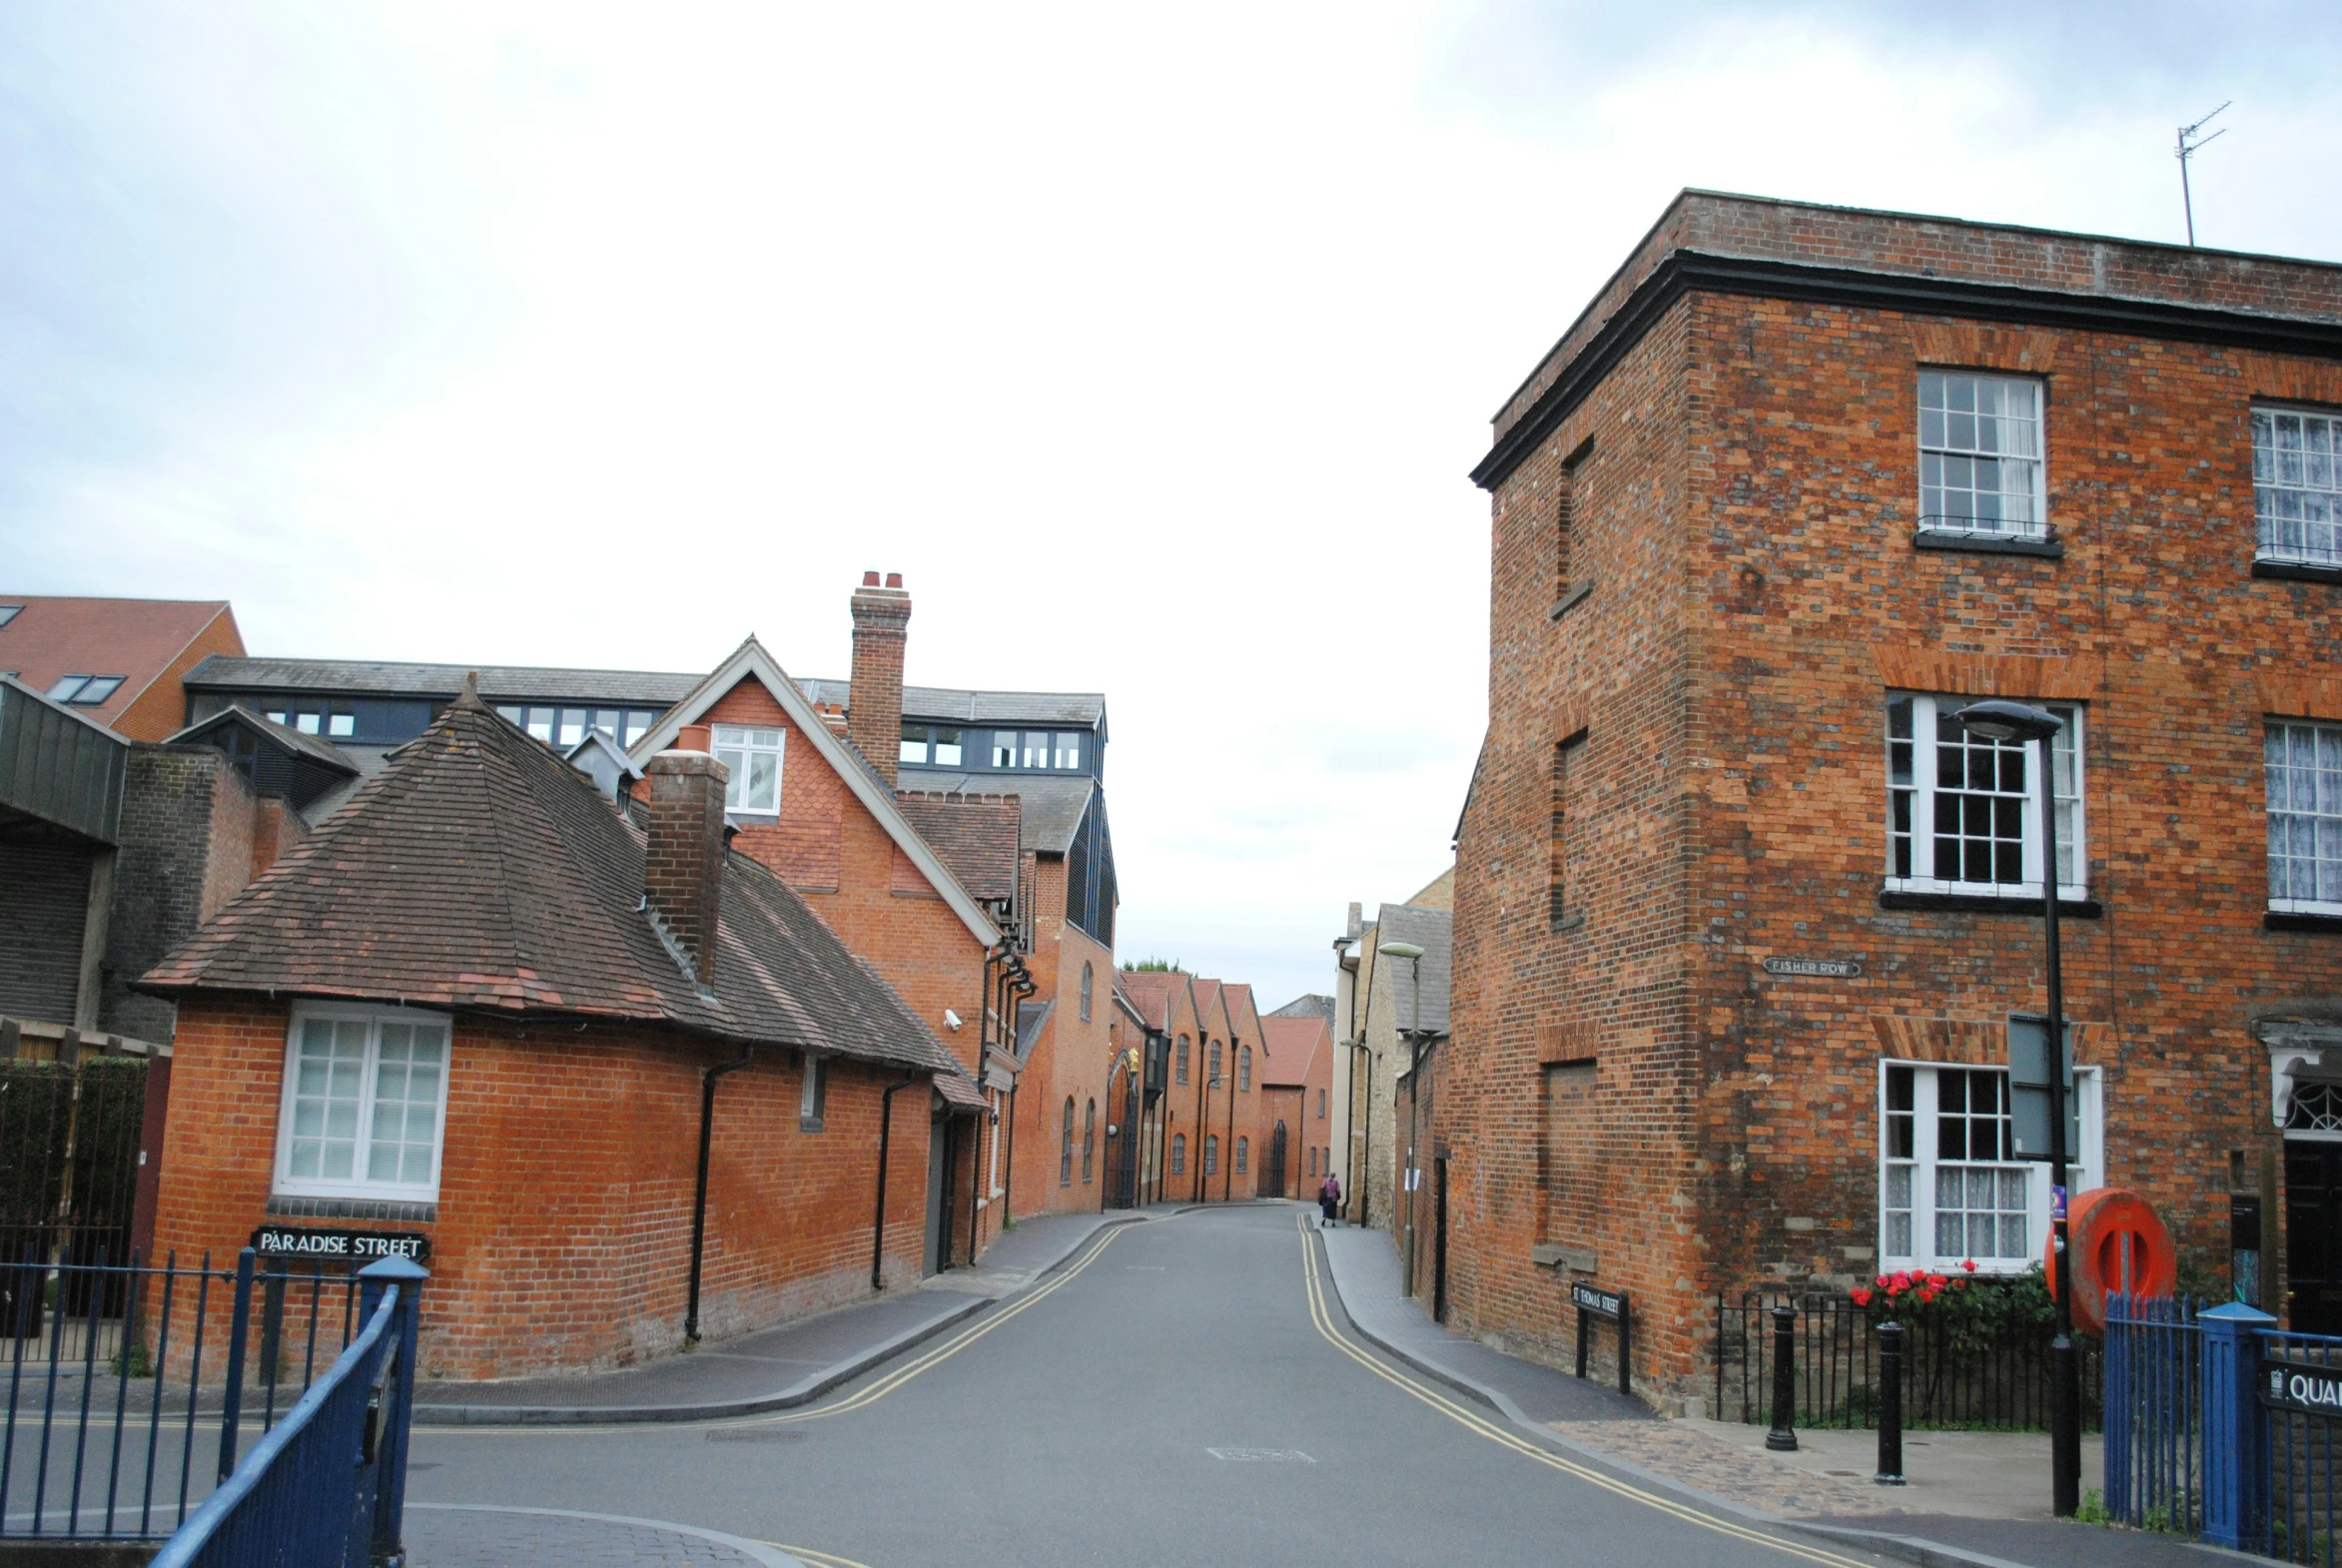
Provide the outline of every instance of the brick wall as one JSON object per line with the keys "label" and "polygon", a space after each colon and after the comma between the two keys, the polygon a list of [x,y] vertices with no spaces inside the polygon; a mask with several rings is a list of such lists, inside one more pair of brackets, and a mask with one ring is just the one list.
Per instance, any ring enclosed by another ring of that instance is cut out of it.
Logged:
{"label": "brick wall", "polygon": [[[421,1339],[424,1375],[466,1378],[626,1364],[681,1344],[702,1069],[729,1054],[681,1037],[640,1031],[456,1019],[436,1220],[380,1227],[426,1230],[433,1244]],[[714,1126],[701,1308],[703,1334],[715,1339],[832,1306],[868,1293],[882,1090],[899,1076],[843,1061],[831,1064],[822,1132],[800,1132],[801,1063],[777,1051],[719,1082]],[[182,1005],[156,1234],[157,1246],[230,1260],[267,1212],[290,1013],[288,1004],[203,999]],[[891,1141],[884,1270],[890,1284],[916,1281],[921,1269],[928,1126],[925,1094],[897,1095]]]}
{"label": "brick wall", "polygon": [[[2239,350],[1823,305],[1694,295],[1681,299],[1493,494],[1490,731],[1459,853],[1454,1046],[1440,1131],[1452,1144],[1450,1288],[1460,1326],[1559,1361],[1568,1271],[1530,1262],[1540,1239],[1591,1251],[1600,1282],[1636,1295],[1639,1378],[1665,1396],[1698,1392],[1714,1290],[1785,1278],[1843,1282],[1872,1269],[1878,1238],[1880,1062],[1998,1062],[2007,1014],[2042,1006],[2038,915],[1882,908],[1887,690],[2082,701],[2089,886],[2104,914],[2065,922],[2066,1008],[2084,1024],[2076,1055],[2104,1074],[2107,1180],[2147,1194],[2197,1262],[2222,1263],[2229,1157],[2269,1151],[2267,1054],[2247,1028],[2263,1012],[2342,1007],[2342,954],[2334,934],[2264,929],[2263,715],[2341,717],[2331,584],[2256,580],[2248,412],[2255,398],[2342,403],[2342,367]],[[1916,377],[1921,364],[2025,373],[2044,382],[2050,513],[2063,559],[1917,550]],[[2331,282],[2266,264],[1855,215],[1806,220],[1762,214],[1769,246],[1911,273],[1926,264],[2011,281],[2053,281],[2096,266],[2113,291],[2336,311]],[[1590,1063],[1598,1190],[1544,1180],[1543,1072],[1559,1063]],[[1553,750],[1578,732],[1565,787],[1562,926],[1552,921]],[[1766,956],[1855,958],[1861,980],[1784,980],[1764,973]],[[1565,567],[1555,520],[1566,487],[1572,516]],[[1592,591],[1555,619],[1565,586]]]}
{"label": "brick wall", "polygon": [[281,803],[261,800],[220,750],[207,746],[138,744],[130,748],[115,889],[105,960],[101,1027],[110,1032],[165,1044],[172,1040],[173,1004],[136,994],[130,989],[141,976],[235,896],[273,860],[276,847],[293,847],[281,830],[273,836],[262,828],[282,813]]}

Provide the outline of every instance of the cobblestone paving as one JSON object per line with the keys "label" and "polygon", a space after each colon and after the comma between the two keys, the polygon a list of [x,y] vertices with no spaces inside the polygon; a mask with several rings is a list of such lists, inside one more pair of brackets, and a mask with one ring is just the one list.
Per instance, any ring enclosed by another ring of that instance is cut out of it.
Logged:
{"label": "cobblestone paving", "polygon": [[404,1531],[411,1568],[534,1568],[552,1563],[590,1568],[719,1568],[746,1564],[758,1568],[787,1558],[754,1556],[698,1535],[644,1524],[569,1515],[409,1507]]}
{"label": "cobblestone paving", "polygon": [[1770,1463],[1678,1421],[1611,1420],[1550,1422],[1555,1432],[1585,1447],[1721,1498],[1785,1517],[1802,1519],[1875,1517],[1903,1513],[1889,1493],[1865,1476],[1839,1478]]}

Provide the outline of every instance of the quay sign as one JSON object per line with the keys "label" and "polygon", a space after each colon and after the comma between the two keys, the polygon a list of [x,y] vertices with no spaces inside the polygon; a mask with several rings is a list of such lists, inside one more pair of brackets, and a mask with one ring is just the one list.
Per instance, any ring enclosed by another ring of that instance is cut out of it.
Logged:
{"label": "quay sign", "polygon": [[2342,1368],[2264,1359],[2263,1402],[2271,1407],[2328,1415],[2342,1415]]}
{"label": "quay sign", "polygon": [[298,1258],[325,1261],[371,1262],[394,1255],[420,1262],[429,1257],[429,1239],[422,1233],[308,1227],[265,1224],[254,1230],[251,1243],[261,1259]]}
{"label": "quay sign", "polygon": [[1863,976],[1863,966],[1859,961],[1842,959],[1780,957],[1764,958],[1763,967],[1770,976],[1783,977],[1855,979]]}

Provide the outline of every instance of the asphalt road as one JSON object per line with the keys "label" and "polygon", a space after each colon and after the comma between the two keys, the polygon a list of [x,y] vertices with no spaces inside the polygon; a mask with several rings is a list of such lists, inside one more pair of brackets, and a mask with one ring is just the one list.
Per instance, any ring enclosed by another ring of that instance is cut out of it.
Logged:
{"label": "asphalt road", "polygon": [[802,1412],[701,1426],[415,1430],[409,1501],[569,1509],[671,1521],[789,1547],[814,1560],[882,1568],[976,1564],[1437,1565],[1515,1563],[1853,1568],[1879,1560],[1787,1536],[1776,1541],[1731,1516],[1711,1517],[1592,1468],[1376,1354],[1350,1331],[1294,1208],[1265,1206],[1193,1213],[1111,1229],[1033,1289]]}

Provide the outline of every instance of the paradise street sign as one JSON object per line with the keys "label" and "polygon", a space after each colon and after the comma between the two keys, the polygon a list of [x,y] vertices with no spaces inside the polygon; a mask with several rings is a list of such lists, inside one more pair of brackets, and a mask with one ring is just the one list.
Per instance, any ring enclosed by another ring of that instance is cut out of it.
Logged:
{"label": "paradise street sign", "polygon": [[402,1256],[418,1262],[429,1258],[429,1239],[424,1233],[409,1231],[384,1231],[263,1224],[254,1231],[251,1244],[260,1257],[369,1262],[391,1256]]}

